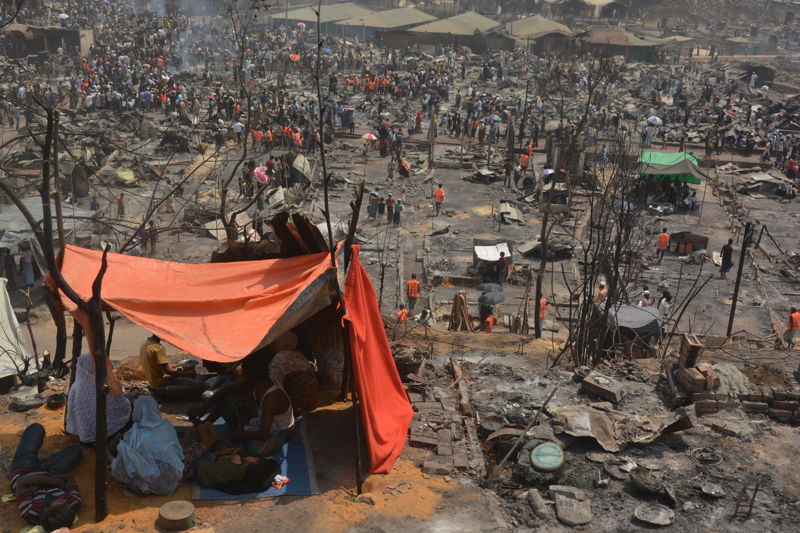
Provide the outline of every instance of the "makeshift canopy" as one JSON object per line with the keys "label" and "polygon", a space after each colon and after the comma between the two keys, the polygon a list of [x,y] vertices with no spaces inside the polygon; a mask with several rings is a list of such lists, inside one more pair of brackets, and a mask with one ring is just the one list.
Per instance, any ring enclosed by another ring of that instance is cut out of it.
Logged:
{"label": "makeshift canopy", "polygon": [[642,177],[649,178],[654,180],[669,179],[677,179],[684,183],[701,184],[700,178],[708,178],[705,174],[700,171],[698,165],[700,160],[691,154],[682,152],[676,153],[652,152],[644,152],[638,161],[641,165],[640,170]]}
{"label": "makeshift canopy", "polygon": [[[331,269],[329,253],[308,254],[284,259],[201,264],[183,264],[109,253],[107,270],[102,285],[102,303],[177,347],[203,359],[222,362],[234,362],[267,345],[336,300],[336,271]],[[412,411],[395,366],[378,307],[374,289],[358,258],[358,247],[354,246],[343,295],[350,335],[354,374],[360,400],[362,420],[373,473],[387,473],[403,448]],[[94,277],[100,268],[102,252],[67,245],[63,254],[62,275],[81,298],[88,301]],[[61,302],[85,328],[89,326],[87,318],[63,293],[59,292]]]}
{"label": "makeshift canopy", "polygon": [[[657,309],[650,307],[640,307],[622,304],[612,304],[609,310],[607,322],[607,326],[612,329],[626,328],[635,331],[639,336],[660,335],[661,327],[661,317]],[[605,302],[597,304],[597,311],[602,315],[605,311]]]}

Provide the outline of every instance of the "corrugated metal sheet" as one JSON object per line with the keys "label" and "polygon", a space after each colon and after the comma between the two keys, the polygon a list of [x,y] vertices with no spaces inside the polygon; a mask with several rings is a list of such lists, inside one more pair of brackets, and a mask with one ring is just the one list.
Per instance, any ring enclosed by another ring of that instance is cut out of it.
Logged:
{"label": "corrugated metal sheet", "polygon": [[[322,5],[320,13],[320,23],[333,22],[355,17],[366,17],[374,12],[350,1],[342,3]],[[296,21],[302,21],[308,23],[316,23],[317,18],[313,8],[309,6],[301,8],[293,9],[288,12],[288,16],[285,14],[274,14],[274,20],[279,21],[286,19]]]}
{"label": "corrugated metal sheet", "polygon": [[638,47],[651,47],[655,45],[642,39],[631,33],[614,28],[595,28],[584,33],[580,36],[580,40],[585,43],[594,44],[602,44],[619,46]]}
{"label": "corrugated metal sheet", "polygon": [[472,35],[476,32],[483,33],[499,26],[499,22],[475,12],[470,11],[448,18],[434,21],[411,28],[410,31],[421,33],[437,33],[459,35]]}
{"label": "corrugated metal sheet", "polygon": [[385,29],[406,27],[429,22],[437,18],[417,9],[412,7],[399,8],[376,12],[370,15],[353,17],[340,22],[340,24],[354,26],[363,26],[369,28],[381,28]]}
{"label": "corrugated metal sheet", "polygon": [[562,24],[538,15],[533,16],[507,23],[505,27],[508,32],[512,35],[519,38],[528,38],[535,39],[541,36],[553,33],[560,33],[566,35],[572,35],[572,31],[566,26]]}

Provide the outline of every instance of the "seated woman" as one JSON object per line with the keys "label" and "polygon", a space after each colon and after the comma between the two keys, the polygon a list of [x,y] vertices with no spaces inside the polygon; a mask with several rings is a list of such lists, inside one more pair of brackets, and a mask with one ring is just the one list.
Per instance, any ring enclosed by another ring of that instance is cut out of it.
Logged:
{"label": "seated woman", "polygon": [[272,483],[276,475],[280,473],[280,466],[274,460],[248,456],[220,436],[209,422],[195,425],[199,441],[185,449],[186,463],[184,481],[195,479],[200,486],[216,489],[229,494],[260,492],[268,488]]}
{"label": "seated woman", "polygon": [[[94,447],[96,431],[96,394],[94,360],[91,354],[86,353],[80,356],[77,361],[75,379],[68,392],[66,419],[66,433],[77,435],[82,445],[89,447]],[[131,403],[123,394],[123,388],[113,371],[110,360],[107,360],[107,371],[109,391],[107,398],[107,432],[109,441],[129,427],[131,420]]]}
{"label": "seated woman", "polygon": [[267,358],[262,355],[253,354],[244,359],[242,363],[242,379],[217,391],[203,406],[190,412],[193,417],[199,417],[208,413],[206,420],[211,423],[222,416],[233,431],[232,440],[246,443],[247,452],[255,456],[268,457],[276,453],[291,436],[294,425],[294,414],[290,398],[280,385],[276,383],[269,377]]}
{"label": "seated woman", "polygon": [[169,495],[179,486],[183,473],[183,451],[174,428],[167,420],[161,417],[156,400],[150,396],[141,396],[135,400],[133,408],[133,425],[125,434],[119,444],[116,458],[112,461],[111,468],[113,477],[133,492],[142,495],[152,494]]}

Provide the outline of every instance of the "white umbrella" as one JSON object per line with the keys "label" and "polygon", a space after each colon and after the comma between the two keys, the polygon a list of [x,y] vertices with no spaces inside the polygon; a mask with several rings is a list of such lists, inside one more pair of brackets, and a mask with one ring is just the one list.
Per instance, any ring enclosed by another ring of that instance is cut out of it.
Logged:
{"label": "white umbrella", "polygon": [[65,13],[62,13],[57,16],[58,21],[59,20],[65,20],[69,18],[69,15]]}
{"label": "white umbrella", "polygon": [[647,119],[649,123],[657,126],[661,126],[663,123],[662,119],[656,116],[652,116]]}

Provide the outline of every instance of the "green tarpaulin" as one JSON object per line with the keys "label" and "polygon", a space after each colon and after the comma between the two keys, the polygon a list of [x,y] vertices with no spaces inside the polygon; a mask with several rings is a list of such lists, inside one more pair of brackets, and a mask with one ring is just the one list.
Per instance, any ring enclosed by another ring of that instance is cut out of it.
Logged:
{"label": "green tarpaulin", "polygon": [[684,160],[689,160],[696,166],[700,164],[699,159],[692,154],[684,152],[672,153],[649,151],[643,152],[638,162],[642,163],[664,165],[673,165]]}
{"label": "green tarpaulin", "polygon": [[698,169],[699,159],[691,154],[682,152],[678,153],[650,152],[644,152],[639,159],[641,176],[654,180],[668,179],[672,180],[677,178],[680,182],[695,184],[701,184],[700,178],[707,177]]}

